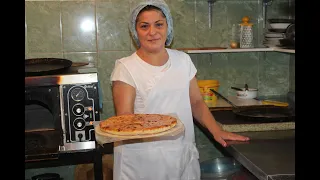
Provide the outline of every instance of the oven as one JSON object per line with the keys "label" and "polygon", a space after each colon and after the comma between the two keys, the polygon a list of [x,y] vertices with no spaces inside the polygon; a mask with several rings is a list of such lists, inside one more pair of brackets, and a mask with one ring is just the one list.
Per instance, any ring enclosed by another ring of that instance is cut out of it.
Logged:
{"label": "oven", "polygon": [[83,152],[96,148],[95,140],[95,136],[93,124],[96,121],[100,121],[99,106],[98,73],[85,73],[83,74],[46,75],[44,76],[33,76],[25,77],[25,162],[46,160],[51,159],[57,159],[61,153]]}

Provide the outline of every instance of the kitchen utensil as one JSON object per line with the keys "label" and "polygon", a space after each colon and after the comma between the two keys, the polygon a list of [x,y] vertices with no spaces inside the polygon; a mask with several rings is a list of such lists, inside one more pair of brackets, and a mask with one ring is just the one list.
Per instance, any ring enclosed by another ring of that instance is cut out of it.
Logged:
{"label": "kitchen utensil", "polygon": [[252,28],[253,24],[251,23],[249,23],[249,17],[246,16],[242,18],[242,23],[240,25],[240,48],[253,48],[253,30]]}
{"label": "kitchen utensil", "polygon": [[107,143],[111,143],[120,141],[138,139],[150,138],[163,139],[168,139],[175,138],[180,136],[184,133],[185,129],[184,125],[181,121],[177,116],[178,115],[170,114],[170,115],[177,118],[177,125],[170,129],[166,131],[154,134],[137,135],[131,136],[117,135],[108,133],[101,131],[99,124],[99,122],[93,123],[95,129],[95,133],[96,141],[98,144],[103,145]]}
{"label": "kitchen utensil", "polygon": [[248,86],[249,85],[245,84],[245,90],[248,90]]}
{"label": "kitchen utensil", "polygon": [[55,58],[35,58],[33,59],[26,59],[25,62],[25,74],[26,76],[39,75],[46,75],[60,73],[68,69],[72,66],[72,62],[71,60]]}
{"label": "kitchen utensil", "polygon": [[290,109],[286,107],[282,107],[269,105],[259,106],[245,106],[239,107],[234,104],[215,90],[211,89],[211,91],[215,93],[218,96],[223,99],[231,105],[232,105],[232,110],[234,114],[238,116],[243,118],[244,120],[249,119],[254,119],[261,122],[265,121],[272,122],[277,122],[286,121],[290,119],[291,120],[295,118],[295,113]]}
{"label": "kitchen utensil", "polygon": [[286,107],[290,104],[284,102],[269,100],[262,100],[262,102],[261,100],[262,104],[268,105],[281,106]]}
{"label": "kitchen utensil", "polygon": [[213,6],[216,0],[208,0],[208,14],[209,18],[208,16],[209,20],[209,27],[211,30],[212,26],[212,14]]}
{"label": "kitchen utensil", "polygon": [[247,88],[249,89],[243,88],[239,90],[235,93],[237,93],[237,97],[243,99],[252,99],[257,97],[258,89],[252,88]]}
{"label": "kitchen utensil", "polygon": [[238,91],[243,91],[243,89],[235,87],[232,87],[230,88]]}
{"label": "kitchen utensil", "polygon": [[207,160],[200,163],[201,177],[201,179],[210,179],[215,178],[213,179],[222,178],[226,178],[230,175],[241,170],[242,166],[242,165],[233,158],[229,157],[218,157],[218,158]]}
{"label": "kitchen utensil", "polygon": [[262,5],[263,3],[262,9],[263,18],[264,20],[263,27],[264,29],[266,24],[267,20],[266,22],[267,16],[267,12],[266,14],[267,10],[267,7],[271,5],[273,0],[263,0],[262,3],[263,1]]}

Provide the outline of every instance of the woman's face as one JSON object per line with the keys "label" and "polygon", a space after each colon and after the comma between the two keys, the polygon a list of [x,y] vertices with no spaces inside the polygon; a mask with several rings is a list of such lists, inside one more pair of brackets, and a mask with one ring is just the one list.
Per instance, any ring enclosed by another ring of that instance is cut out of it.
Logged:
{"label": "woman's face", "polygon": [[141,12],[137,18],[136,29],[139,41],[141,46],[139,47],[149,52],[155,52],[159,51],[165,47],[165,44],[167,36],[167,28],[168,28],[167,24],[166,19],[162,13],[161,11],[155,10],[151,10],[147,11]]}

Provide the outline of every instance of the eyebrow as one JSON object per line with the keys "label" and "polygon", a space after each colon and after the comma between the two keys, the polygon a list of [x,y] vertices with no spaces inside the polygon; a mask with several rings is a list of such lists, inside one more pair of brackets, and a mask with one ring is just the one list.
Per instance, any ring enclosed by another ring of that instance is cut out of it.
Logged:
{"label": "eyebrow", "polygon": [[[164,20],[159,20],[154,23],[165,22],[165,20]],[[143,21],[139,22],[138,20],[138,23],[142,23],[149,24],[148,22],[141,22]]]}

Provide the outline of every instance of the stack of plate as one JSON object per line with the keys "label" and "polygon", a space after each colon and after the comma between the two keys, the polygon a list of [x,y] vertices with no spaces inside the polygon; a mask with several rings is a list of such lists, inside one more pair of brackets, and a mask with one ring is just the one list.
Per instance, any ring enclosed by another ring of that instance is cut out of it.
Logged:
{"label": "stack of plate", "polygon": [[280,42],[280,40],[285,38],[285,33],[271,32],[266,32],[264,36],[263,46],[264,45],[268,47],[275,47],[281,45]]}
{"label": "stack of plate", "polygon": [[286,39],[286,31],[288,27],[292,24],[294,24],[294,20],[290,19],[268,19],[268,30],[266,33],[265,31],[263,45],[269,47],[275,47],[282,46],[281,41],[282,43],[283,39]]}

